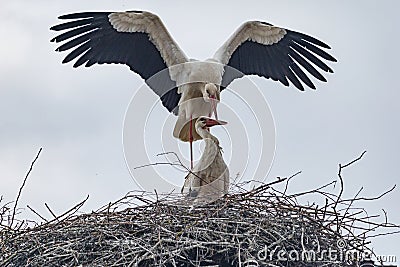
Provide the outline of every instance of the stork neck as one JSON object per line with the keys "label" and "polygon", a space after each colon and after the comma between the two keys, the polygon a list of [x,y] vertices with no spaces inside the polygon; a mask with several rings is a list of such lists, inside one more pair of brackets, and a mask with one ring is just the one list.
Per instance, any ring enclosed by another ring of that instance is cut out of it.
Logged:
{"label": "stork neck", "polygon": [[213,141],[211,142],[214,143],[218,145],[219,142],[217,138],[214,136],[207,130],[201,127],[197,127],[196,130],[197,132],[206,142],[207,143],[205,144],[210,143],[206,141]]}

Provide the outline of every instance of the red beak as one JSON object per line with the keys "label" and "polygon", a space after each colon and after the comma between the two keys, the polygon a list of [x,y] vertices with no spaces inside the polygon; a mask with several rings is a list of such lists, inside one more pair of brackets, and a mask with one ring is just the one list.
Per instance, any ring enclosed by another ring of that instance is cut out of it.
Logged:
{"label": "red beak", "polygon": [[227,122],[219,120],[215,120],[215,119],[208,118],[206,121],[206,125],[207,127],[211,127],[217,125],[223,125],[227,124]]}

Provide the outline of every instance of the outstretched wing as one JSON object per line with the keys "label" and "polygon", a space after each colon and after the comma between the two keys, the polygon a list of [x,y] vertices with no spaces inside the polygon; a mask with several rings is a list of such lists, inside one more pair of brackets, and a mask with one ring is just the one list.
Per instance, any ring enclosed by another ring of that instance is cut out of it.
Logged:
{"label": "outstretched wing", "polygon": [[226,66],[222,82],[223,88],[229,85],[234,79],[242,77],[244,75],[258,75],[266,78],[270,78],[275,81],[279,81],[287,87],[291,81],[299,90],[304,90],[303,83],[309,87],[315,89],[315,86],[306,73],[307,72],[319,80],[326,82],[325,78],[317,69],[332,73],[334,71],[322,61],[324,60],[336,62],[336,59],[321,48],[330,49],[328,45],[321,41],[305,34],[274,26],[268,23],[256,21],[250,21],[243,24],[215,53],[214,58]]}
{"label": "outstretched wing", "polygon": [[[51,27],[53,31],[65,31],[51,40],[53,42],[65,42],[55,50],[58,51],[71,51],[63,60],[63,64],[77,59],[73,66],[77,67],[83,64],[87,67],[97,64],[112,63],[125,64],[133,71],[141,76],[155,93],[160,97],[163,104],[169,111],[175,113],[180,97],[177,92],[176,83],[170,76],[167,68],[188,61],[186,56],[172,38],[158,16],[148,12],[138,11],[130,11],[128,12],[89,12],[77,13],[60,16],[59,19],[64,19],[70,21]],[[161,71],[164,71],[155,78],[153,76]]]}

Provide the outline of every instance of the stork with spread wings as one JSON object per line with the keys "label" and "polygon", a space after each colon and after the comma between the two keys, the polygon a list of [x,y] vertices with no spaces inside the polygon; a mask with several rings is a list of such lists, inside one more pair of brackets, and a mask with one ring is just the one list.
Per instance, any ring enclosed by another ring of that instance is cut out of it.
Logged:
{"label": "stork with spread wings", "polygon": [[220,98],[220,92],[235,79],[248,75],[257,75],[280,82],[287,87],[290,81],[297,89],[304,90],[304,85],[314,89],[316,88],[309,76],[325,82],[325,78],[319,71],[333,73],[332,69],[324,62],[337,60],[324,50],[331,49],[328,45],[314,37],[259,21],[248,21],[241,25],[234,33],[217,51],[212,58],[204,61],[190,60],[175,42],[158,16],[145,11],[129,11],[125,12],[87,12],[64,15],[58,18],[68,22],[51,27],[55,31],[64,31],[50,41],[63,43],[56,51],[70,51],[63,61],[65,63],[75,60],[74,67],[84,66],[89,67],[95,64],[114,63],[127,65],[134,72],[140,75],[154,92],[159,96],[162,103],[168,110],[178,116],[174,131],[174,136],[190,143],[201,138],[193,131],[194,121],[201,116],[210,116],[213,112],[217,118],[216,106]]}

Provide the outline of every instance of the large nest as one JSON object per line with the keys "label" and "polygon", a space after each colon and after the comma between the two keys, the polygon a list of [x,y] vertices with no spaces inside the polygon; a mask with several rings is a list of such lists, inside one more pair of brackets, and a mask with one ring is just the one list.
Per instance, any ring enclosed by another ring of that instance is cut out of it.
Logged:
{"label": "large nest", "polygon": [[[363,209],[354,209],[354,203],[363,198],[341,199],[341,191],[337,196],[327,191],[333,182],[316,189],[296,194],[287,194],[288,183],[293,177],[282,178],[249,191],[242,190],[225,196],[217,201],[201,206],[176,205],[182,201],[180,196],[172,194],[164,195],[151,194],[143,192],[132,192],[114,203],[109,204],[90,214],[77,214],[77,210],[83,205],[83,201],[64,214],[34,227],[28,227],[24,221],[10,222],[10,210],[5,206],[0,210],[1,220],[0,243],[1,247],[0,266],[350,266],[356,266],[366,256],[372,254],[367,245],[378,229],[387,229],[392,232],[398,231],[398,226],[388,223],[385,219],[382,223],[372,222],[373,216],[365,215]],[[299,205],[299,197],[322,197],[324,205],[309,204]],[[275,188],[280,187],[285,189],[279,191]]]}

